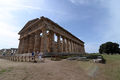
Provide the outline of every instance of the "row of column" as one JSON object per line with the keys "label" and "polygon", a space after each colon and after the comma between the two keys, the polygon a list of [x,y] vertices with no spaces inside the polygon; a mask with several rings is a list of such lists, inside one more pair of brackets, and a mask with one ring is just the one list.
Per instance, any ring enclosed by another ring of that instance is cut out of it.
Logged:
{"label": "row of column", "polygon": [[[84,45],[81,45],[75,42],[70,39],[69,39],[64,36],[60,36],[62,35],[52,32],[54,31],[49,30],[47,34],[47,30],[48,29],[44,28],[40,31],[38,31],[32,34],[27,36],[27,37],[20,39],[19,47],[19,51],[17,52],[22,53],[27,53],[38,52],[36,51],[41,52],[55,52],[70,53],[77,53],[81,52],[84,53]],[[58,36],[57,37],[57,41],[55,41],[55,39],[54,35]],[[42,34],[41,36],[39,35]]]}
{"label": "row of column", "polygon": [[[72,40],[65,37],[63,36],[58,35],[60,34],[56,34],[57,36],[57,52],[70,53],[81,53],[79,52],[84,53],[84,46],[81,45],[73,41]],[[61,38],[61,39],[60,40],[60,38]]]}

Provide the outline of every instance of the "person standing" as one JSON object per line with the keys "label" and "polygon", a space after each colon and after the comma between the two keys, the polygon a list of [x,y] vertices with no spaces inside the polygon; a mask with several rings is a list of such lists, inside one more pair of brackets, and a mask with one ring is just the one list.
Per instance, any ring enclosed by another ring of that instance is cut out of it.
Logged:
{"label": "person standing", "polygon": [[34,52],[32,52],[32,61],[34,58]]}
{"label": "person standing", "polygon": [[39,60],[42,61],[42,53],[40,52],[38,56],[39,56]]}

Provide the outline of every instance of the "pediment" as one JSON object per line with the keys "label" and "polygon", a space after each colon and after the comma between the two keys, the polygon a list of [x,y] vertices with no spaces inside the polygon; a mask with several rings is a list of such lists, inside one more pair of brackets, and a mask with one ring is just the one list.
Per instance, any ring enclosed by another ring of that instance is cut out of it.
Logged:
{"label": "pediment", "polygon": [[31,20],[26,23],[24,27],[23,27],[19,33],[20,34],[24,29],[28,27],[32,24],[39,20],[39,18],[38,18]]}

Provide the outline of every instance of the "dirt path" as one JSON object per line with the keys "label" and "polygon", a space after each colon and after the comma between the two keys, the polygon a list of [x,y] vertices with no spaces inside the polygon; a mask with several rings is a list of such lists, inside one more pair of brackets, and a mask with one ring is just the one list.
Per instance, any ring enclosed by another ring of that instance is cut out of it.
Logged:
{"label": "dirt path", "polygon": [[0,80],[91,80],[91,77],[87,74],[85,72],[80,66],[77,61],[69,61],[65,60],[59,61],[52,61],[48,59],[44,62],[46,63],[33,63],[17,62],[13,62],[6,60],[0,59]]}

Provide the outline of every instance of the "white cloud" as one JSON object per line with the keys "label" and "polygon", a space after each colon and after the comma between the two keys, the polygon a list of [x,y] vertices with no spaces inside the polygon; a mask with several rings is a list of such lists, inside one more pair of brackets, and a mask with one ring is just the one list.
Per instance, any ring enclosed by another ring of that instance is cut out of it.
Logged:
{"label": "white cloud", "polygon": [[27,12],[28,14],[31,13],[32,10],[37,10],[47,12],[53,13],[60,14],[64,15],[66,13],[56,10],[57,11],[50,9],[48,9],[45,5],[45,0],[0,0],[0,48],[17,47],[18,47],[18,40],[19,36],[18,35],[18,31],[20,30],[18,26],[15,26],[17,25],[12,23],[19,23],[18,21],[20,20],[15,18],[19,15],[14,15],[14,12],[23,11]]}
{"label": "white cloud", "polygon": [[99,51],[99,46],[102,44],[100,43],[99,43],[95,42],[97,43],[91,42],[86,42],[85,45],[85,49],[87,53],[98,53]]}
{"label": "white cloud", "polygon": [[99,26],[95,28],[97,32],[99,30],[100,30],[99,32],[99,36],[100,34],[101,36],[100,40],[99,38],[97,42],[89,43],[86,44],[86,50],[89,52],[93,52],[98,51],[98,49],[100,45],[100,44],[97,44],[95,43],[101,43],[102,44],[103,43],[107,42],[108,41],[116,42],[120,44],[120,4],[119,6],[120,0],[110,0],[105,2],[108,4],[105,5],[107,14],[106,15],[103,19],[102,18],[98,25],[95,26]]}
{"label": "white cloud", "polygon": [[118,0],[111,0],[107,3],[109,3],[108,7],[109,15],[108,13],[109,17],[105,22],[106,24],[107,22],[107,29],[104,30],[105,34],[104,32],[103,39],[104,39],[108,41],[114,41],[119,43],[120,41],[120,30],[119,32],[120,28],[120,4],[119,6],[120,1]]}
{"label": "white cloud", "polygon": [[0,22],[0,48],[4,48],[17,47],[18,45],[18,37],[20,36],[17,35],[17,31],[16,27],[15,27],[11,25],[5,24],[7,23]]}
{"label": "white cloud", "polygon": [[[18,47],[18,37],[19,39],[18,33],[19,29],[20,31],[19,27],[11,23],[11,22],[18,23],[17,21],[19,20],[16,20],[14,14],[13,16],[13,12],[20,10],[33,9],[41,9],[35,6],[32,5],[34,4],[29,4],[30,1],[33,1],[31,0],[0,0],[0,49],[3,48],[7,48]],[[43,0],[40,0],[38,1],[42,3]]]}
{"label": "white cloud", "polygon": [[[10,10],[14,10],[25,9],[43,9],[39,7],[41,6],[37,7],[35,4],[36,3],[38,2],[40,6],[41,5],[44,3],[44,0],[38,0],[34,1],[34,3],[33,2],[33,0],[0,0],[0,3],[1,9],[6,9],[10,11]],[[31,4],[32,2],[33,4]]]}
{"label": "white cloud", "polygon": [[100,3],[106,1],[104,0],[70,0],[73,4],[77,4],[86,5],[96,3]]}
{"label": "white cloud", "polygon": [[[92,42],[86,42],[86,46],[84,47],[86,47],[86,51],[89,52],[98,52],[98,51],[100,44],[107,42],[107,41],[111,41],[116,42],[120,44],[120,4],[119,6],[120,0],[108,0],[110,1],[106,0],[68,0],[71,1],[73,4],[78,5],[88,5],[99,4],[103,4],[101,5],[100,6],[101,10],[103,7],[103,10],[105,10],[103,14],[106,15],[103,19],[100,20],[102,21],[99,21],[95,28],[96,31],[99,31],[99,33],[98,33],[100,37],[101,38],[97,40],[99,41],[94,42],[90,41]],[[97,44],[98,42],[99,44]]]}

